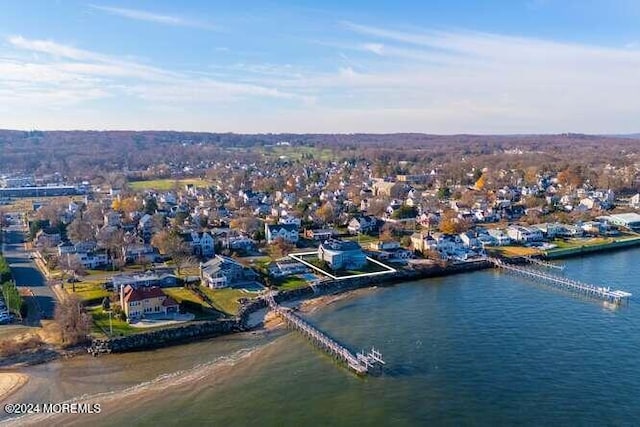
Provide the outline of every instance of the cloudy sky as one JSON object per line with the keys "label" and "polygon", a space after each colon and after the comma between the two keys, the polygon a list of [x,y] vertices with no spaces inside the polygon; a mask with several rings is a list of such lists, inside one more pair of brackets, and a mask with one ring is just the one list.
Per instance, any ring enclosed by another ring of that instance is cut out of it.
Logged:
{"label": "cloudy sky", "polygon": [[640,131],[640,1],[633,0],[432,0],[376,2],[363,0],[283,1],[108,1],[0,0],[0,129],[162,129],[230,132],[391,132],[464,133],[628,133]]}

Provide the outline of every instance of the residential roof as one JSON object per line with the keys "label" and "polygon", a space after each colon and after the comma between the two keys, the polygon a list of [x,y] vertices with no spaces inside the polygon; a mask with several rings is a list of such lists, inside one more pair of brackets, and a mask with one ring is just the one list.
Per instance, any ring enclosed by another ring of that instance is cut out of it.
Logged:
{"label": "residential roof", "polygon": [[346,241],[335,239],[328,239],[323,242],[322,245],[323,248],[335,251],[345,251],[362,250],[359,244],[355,242],[351,241]]}
{"label": "residential roof", "polygon": [[162,290],[158,287],[153,286],[153,287],[128,288],[126,295],[124,297],[124,302],[126,303],[136,301],[141,301],[146,299],[155,298],[166,296]]}

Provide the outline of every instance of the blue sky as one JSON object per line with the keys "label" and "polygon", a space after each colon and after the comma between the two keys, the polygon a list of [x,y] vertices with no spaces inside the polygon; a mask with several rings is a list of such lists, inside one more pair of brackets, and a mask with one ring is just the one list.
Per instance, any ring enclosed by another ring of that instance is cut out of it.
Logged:
{"label": "blue sky", "polygon": [[623,133],[640,131],[640,2],[633,0],[602,0],[352,1],[253,1],[231,2],[201,1],[36,1],[0,0],[0,129],[163,129],[226,132],[395,132],[462,133],[551,133],[556,132]]}

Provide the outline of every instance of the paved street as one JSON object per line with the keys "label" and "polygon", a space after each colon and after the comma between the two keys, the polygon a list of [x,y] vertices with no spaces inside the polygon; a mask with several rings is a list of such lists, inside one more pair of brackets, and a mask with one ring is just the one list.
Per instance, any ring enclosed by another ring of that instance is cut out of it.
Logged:
{"label": "paved street", "polygon": [[[30,288],[34,294],[34,301],[39,308],[43,318],[53,318],[55,303],[55,295],[47,284],[45,279],[33,262],[29,257],[29,253],[25,250],[24,245],[25,235],[20,226],[14,223],[5,230],[5,241],[3,247],[4,256],[10,264],[15,279],[18,286]],[[40,316],[31,316],[36,313],[30,313],[29,317],[30,323],[38,322]]]}

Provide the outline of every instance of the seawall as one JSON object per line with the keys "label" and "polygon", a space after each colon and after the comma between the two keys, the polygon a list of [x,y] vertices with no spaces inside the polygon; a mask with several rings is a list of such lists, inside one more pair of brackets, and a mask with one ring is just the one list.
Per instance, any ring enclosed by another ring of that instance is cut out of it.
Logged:
{"label": "seawall", "polygon": [[583,255],[585,254],[622,249],[634,246],[640,246],[640,238],[635,238],[631,239],[621,240],[594,245],[585,245],[573,248],[555,249],[545,251],[543,255],[545,259],[557,259]]}

